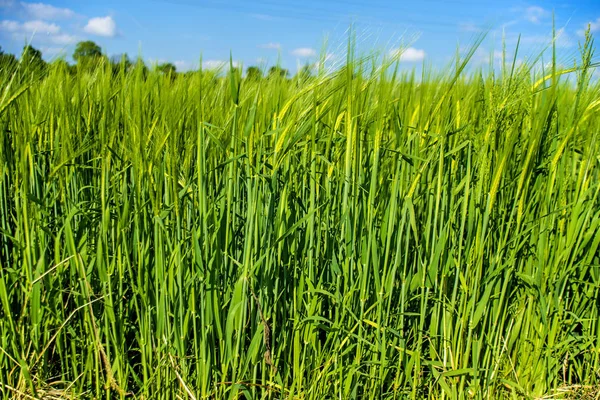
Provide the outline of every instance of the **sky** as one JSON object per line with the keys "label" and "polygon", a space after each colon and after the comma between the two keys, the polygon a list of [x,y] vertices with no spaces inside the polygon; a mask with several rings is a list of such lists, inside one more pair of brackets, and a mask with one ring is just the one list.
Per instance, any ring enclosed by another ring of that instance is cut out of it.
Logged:
{"label": "sky", "polygon": [[397,1],[385,0],[284,0],[233,1],[213,0],[48,0],[42,1],[0,0],[0,45],[3,51],[18,54],[27,42],[42,51],[46,60],[63,57],[72,62],[71,55],[78,41],[93,40],[110,56],[126,53],[133,58],[139,55],[150,63],[172,62],[180,72],[197,68],[201,59],[204,68],[216,68],[229,61],[230,55],[237,64],[247,67],[251,65],[268,66],[279,63],[293,72],[303,65],[321,60],[333,65],[344,62],[349,29],[352,25],[358,54],[400,54],[401,64],[407,67],[427,65],[443,68],[450,63],[457,51],[464,52],[479,34],[486,32],[486,39],[473,58],[473,64],[495,62],[501,58],[502,42],[509,52],[513,51],[520,36],[519,60],[534,58],[551,44],[553,17],[558,34],[556,44],[560,62],[571,66],[578,54],[578,42],[582,41],[584,30],[589,23],[594,37],[600,38],[600,0],[571,0],[526,2],[511,0],[504,1],[442,0]]}

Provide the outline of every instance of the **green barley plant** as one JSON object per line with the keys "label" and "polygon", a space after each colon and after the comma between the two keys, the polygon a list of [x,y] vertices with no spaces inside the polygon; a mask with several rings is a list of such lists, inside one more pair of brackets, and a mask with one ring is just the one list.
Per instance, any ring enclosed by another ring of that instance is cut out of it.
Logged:
{"label": "green barley plant", "polygon": [[563,69],[554,54],[550,68],[539,60],[518,64],[518,54],[505,53],[499,69],[470,67],[481,37],[441,75],[424,66],[421,75],[404,70],[398,57],[359,56],[350,39],[346,63],[332,72],[322,68],[310,79],[287,79],[278,75],[246,81],[234,67],[220,75],[205,70],[172,77],[135,65],[131,70],[100,64],[96,69],[70,71],[58,62],[39,74],[24,65],[0,71],[0,395],[4,398],[274,399],[533,398],[596,396],[600,393],[600,84],[591,78],[596,65],[589,33],[576,63]]}

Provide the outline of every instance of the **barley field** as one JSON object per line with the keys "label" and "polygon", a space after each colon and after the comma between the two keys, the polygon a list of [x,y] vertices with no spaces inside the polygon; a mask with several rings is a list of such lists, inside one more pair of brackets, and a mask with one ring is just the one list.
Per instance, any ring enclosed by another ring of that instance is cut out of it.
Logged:
{"label": "barley field", "polygon": [[588,35],[575,64],[561,68],[555,60],[517,63],[514,54],[506,53],[501,68],[478,69],[469,66],[480,39],[441,73],[424,68],[421,74],[400,69],[398,59],[354,54],[351,39],[345,66],[307,76],[246,79],[237,68],[169,75],[137,66],[115,70],[106,65],[70,72],[59,62],[40,74],[22,62],[16,70],[0,69],[0,396],[23,399],[211,399],[596,398],[600,393],[600,84],[594,79],[593,43]]}

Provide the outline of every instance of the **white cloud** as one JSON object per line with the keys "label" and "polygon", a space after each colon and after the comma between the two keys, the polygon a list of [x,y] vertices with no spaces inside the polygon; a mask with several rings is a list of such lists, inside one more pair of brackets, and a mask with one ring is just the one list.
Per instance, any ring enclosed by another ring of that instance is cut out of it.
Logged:
{"label": "white cloud", "polygon": [[275,17],[274,17],[270,15],[257,13],[252,13],[254,14],[250,14],[250,17],[261,20],[266,21],[270,21],[275,20]]}
{"label": "white cloud", "polygon": [[[476,50],[472,57],[471,62],[476,66],[486,66],[490,65],[495,66],[501,66],[503,57],[503,52],[499,50],[491,51],[487,51],[480,47],[476,49]],[[507,61],[512,63],[512,54],[509,52],[507,52]],[[460,49],[462,53],[466,53],[469,48]]]}
{"label": "white cloud", "polygon": [[337,61],[338,60],[338,56],[336,54],[329,52],[327,53],[326,53],[324,57],[320,58],[319,61],[316,62],[315,65],[317,67],[321,65],[321,62],[326,63],[332,63]]}
{"label": "white cloud", "polygon": [[321,70],[322,67],[325,71],[326,74],[333,71],[339,63],[340,58],[336,54],[332,53],[326,53],[324,57],[312,65],[312,69],[317,70]]}
{"label": "white cloud", "polygon": [[525,16],[524,14],[525,19],[533,23],[538,24],[542,21],[540,20],[550,14],[549,13],[549,12],[543,8],[538,6],[530,6],[525,9]]}
{"label": "white cloud", "polygon": [[225,61],[217,60],[207,60],[202,63],[203,68],[208,69],[215,69],[224,68],[227,63]]}
{"label": "white cloud", "polygon": [[471,22],[466,22],[464,23],[460,23],[458,27],[460,32],[481,32],[482,30],[480,27],[475,24]]}
{"label": "white cloud", "polygon": [[18,41],[32,37],[35,42],[44,44],[65,45],[72,44],[78,40],[77,36],[70,35],[62,32],[61,28],[57,24],[36,20],[21,23],[9,20],[4,20],[0,22],[0,30],[11,34],[13,40]]}
{"label": "white cloud", "polygon": [[[202,62],[202,65],[204,69],[221,69],[225,68],[229,66],[229,61],[217,60],[207,60]],[[233,61],[232,64],[234,68],[238,68],[239,64],[237,61]]]}
{"label": "white cloud", "polygon": [[116,36],[117,32],[117,27],[115,22],[111,16],[104,17],[98,17],[90,19],[87,24],[84,28],[84,31],[90,34],[106,37],[112,37]]}
{"label": "white cloud", "polygon": [[424,59],[426,55],[425,51],[421,49],[418,49],[410,47],[405,51],[401,54],[400,58],[402,61],[413,62],[420,61]]}
{"label": "white cloud", "polygon": [[[489,52],[487,52],[480,47],[475,50],[475,52],[472,58],[473,62],[478,65],[483,64],[489,62],[491,56]],[[468,52],[469,48],[462,48],[461,46],[460,53],[464,53]],[[461,57],[465,55],[461,54]]]}
{"label": "white cloud", "polygon": [[291,51],[291,54],[298,57],[305,58],[311,57],[315,57],[317,53],[314,49],[310,48],[298,48]]}
{"label": "white cloud", "polygon": [[166,62],[168,61],[165,59],[160,58],[158,59],[152,58],[148,58],[146,63],[152,66],[159,65]]}
{"label": "white cloud", "polygon": [[401,49],[395,49],[390,52],[391,57],[399,57],[401,61],[412,62],[422,61],[425,57],[427,53],[423,50],[412,47],[404,49],[400,48]]}
{"label": "white cloud", "polygon": [[276,42],[269,42],[271,43],[262,44],[258,46],[259,48],[268,49],[280,50],[281,48],[281,44]]}
{"label": "white cloud", "polygon": [[[530,45],[547,46],[552,44],[553,39],[557,47],[561,48],[565,48],[572,47],[574,43],[570,35],[566,32],[564,28],[556,30],[556,37],[554,38],[550,35],[538,35],[522,36],[520,40],[521,44]],[[510,43],[516,43],[517,39],[517,36],[510,38]]]}
{"label": "white cloud", "polygon": [[[471,60],[472,65],[477,66],[482,66],[501,67],[503,60],[503,51],[499,50],[491,51],[487,51],[482,48],[477,48]],[[516,67],[519,67],[525,63],[526,59],[520,58],[514,59],[514,50],[506,50],[506,56],[504,60],[508,66],[511,66],[514,60]]]}
{"label": "white cloud", "polygon": [[178,72],[188,72],[188,71],[196,69],[196,65],[190,62],[181,60],[178,60],[173,62]]}
{"label": "white cloud", "polygon": [[67,19],[72,18],[77,15],[75,12],[67,8],[61,8],[55,7],[51,5],[42,3],[33,3],[21,2],[20,4],[27,13],[29,15],[33,18],[46,20]]}
{"label": "white cloud", "polygon": [[177,72],[186,72],[195,70],[199,67],[197,62],[192,62],[184,60],[170,61],[166,59],[162,58],[147,58],[147,64],[153,66],[157,66],[166,63],[172,63],[176,68]]}
{"label": "white cloud", "polygon": [[72,44],[80,40],[77,36],[62,33],[62,34],[55,35],[50,37],[49,42],[54,44],[61,45],[67,45]]}
{"label": "white cloud", "polygon": [[8,32],[16,32],[20,30],[21,26],[18,22],[9,20],[2,20],[4,21],[0,21],[0,30]]}
{"label": "white cloud", "polygon": [[577,34],[582,37],[585,35],[585,32],[589,24],[590,31],[591,33],[600,32],[600,17],[598,17],[595,21],[591,21],[588,23],[581,29],[577,31]]}
{"label": "white cloud", "polygon": [[556,43],[557,47],[571,47],[575,44],[574,43],[571,37],[565,30],[565,28],[561,28],[556,31]]}
{"label": "white cloud", "polygon": [[41,50],[43,55],[46,56],[65,56],[66,54],[65,49],[62,47],[52,47],[44,46],[39,49]]}
{"label": "white cloud", "polygon": [[37,20],[32,21],[28,21],[23,23],[22,27],[26,32],[33,33],[37,32],[41,34],[43,33],[53,35],[55,35],[59,33],[61,29],[58,25],[52,23],[50,24],[43,21]]}

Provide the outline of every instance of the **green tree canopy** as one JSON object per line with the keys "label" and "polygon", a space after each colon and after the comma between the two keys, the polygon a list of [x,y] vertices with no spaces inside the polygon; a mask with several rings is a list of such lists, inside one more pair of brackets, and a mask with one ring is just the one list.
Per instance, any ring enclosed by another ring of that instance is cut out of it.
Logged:
{"label": "green tree canopy", "polygon": [[260,80],[263,76],[262,72],[260,68],[256,66],[249,66],[246,70],[246,78],[249,80]]}
{"label": "green tree canopy", "polygon": [[123,53],[121,54],[117,54],[112,56],[110,60],[112,64],[117,65],[124,64],[127,68],[131,66],[132,62],[127,53]]}
{"label": "green tree canopy", "polygon": [[121,54],[113,55],[110,60],[111,65],[113,73],[115,74],[122,70],[125,72],[129,71],[132,67],[133,63],[129,57],[125,52]]}
{"label": "green tree canopy", "polygon": [[313,68],[310,64],[306,64],[298,71],[297,76],[300,80],[305,80],[311,78],[313,75]]}
{"label": "green tree canopy", "polygon": [[76,48],[73,55],[73,59],[75,59],[78,64],[86,64],[91,61],[96,61],[102,57],[102,52],[100,47],[95,42],[91,41],[84,41],[77,43]]}
{"label": "green tree canopy", "polygon": [[4,52],[0,46],[0,71],[12,71],[15,67],[17,63],[17,61],[16,57],[12,54],[8,53],[4,53]]}
{"label": "green tree canopy", "polygon": [[135,61],[132,65],[132,70],[134,74],[138,74],[138,73],[145,79],[147,78],[149,70],[144,61],[142,57],[138,56]]}
{"label": "green tree canopy", "polygon": [[157,70],[161,72],[166,75],[174,75],[176,72],[176,67],[174,64],[170,63],[166,62],[168,63],[163,63],[157,66]]}
{"label": "green tree canopy", "polygon": [[279,66],[274,66],[269,69],[268,77],[274,77],[287,78],[289,71]]}
{"label": "green tree canopy", "polygon": [[40,69],[44,69],[46,66],[46,64],[42,57],[42,52],[35,48],[30,45],[26,45],[23,49],[22,56],[22,63],[32,70]]}
{"label": "green tree canopy", "polygon": [[24,60],[30,61],[33,60],[42,60],[42,52],[39,50],[29,45],[24,46],[24,47],[22,56]]}
{"label": "green tree canopy", "polygon": [[53,62],[49,64],[50,68],[55,71],[63,71],[67,73],[72,74],[75,72],[75,67],[70,65],[67,61],[61,58],[57,58]]}

